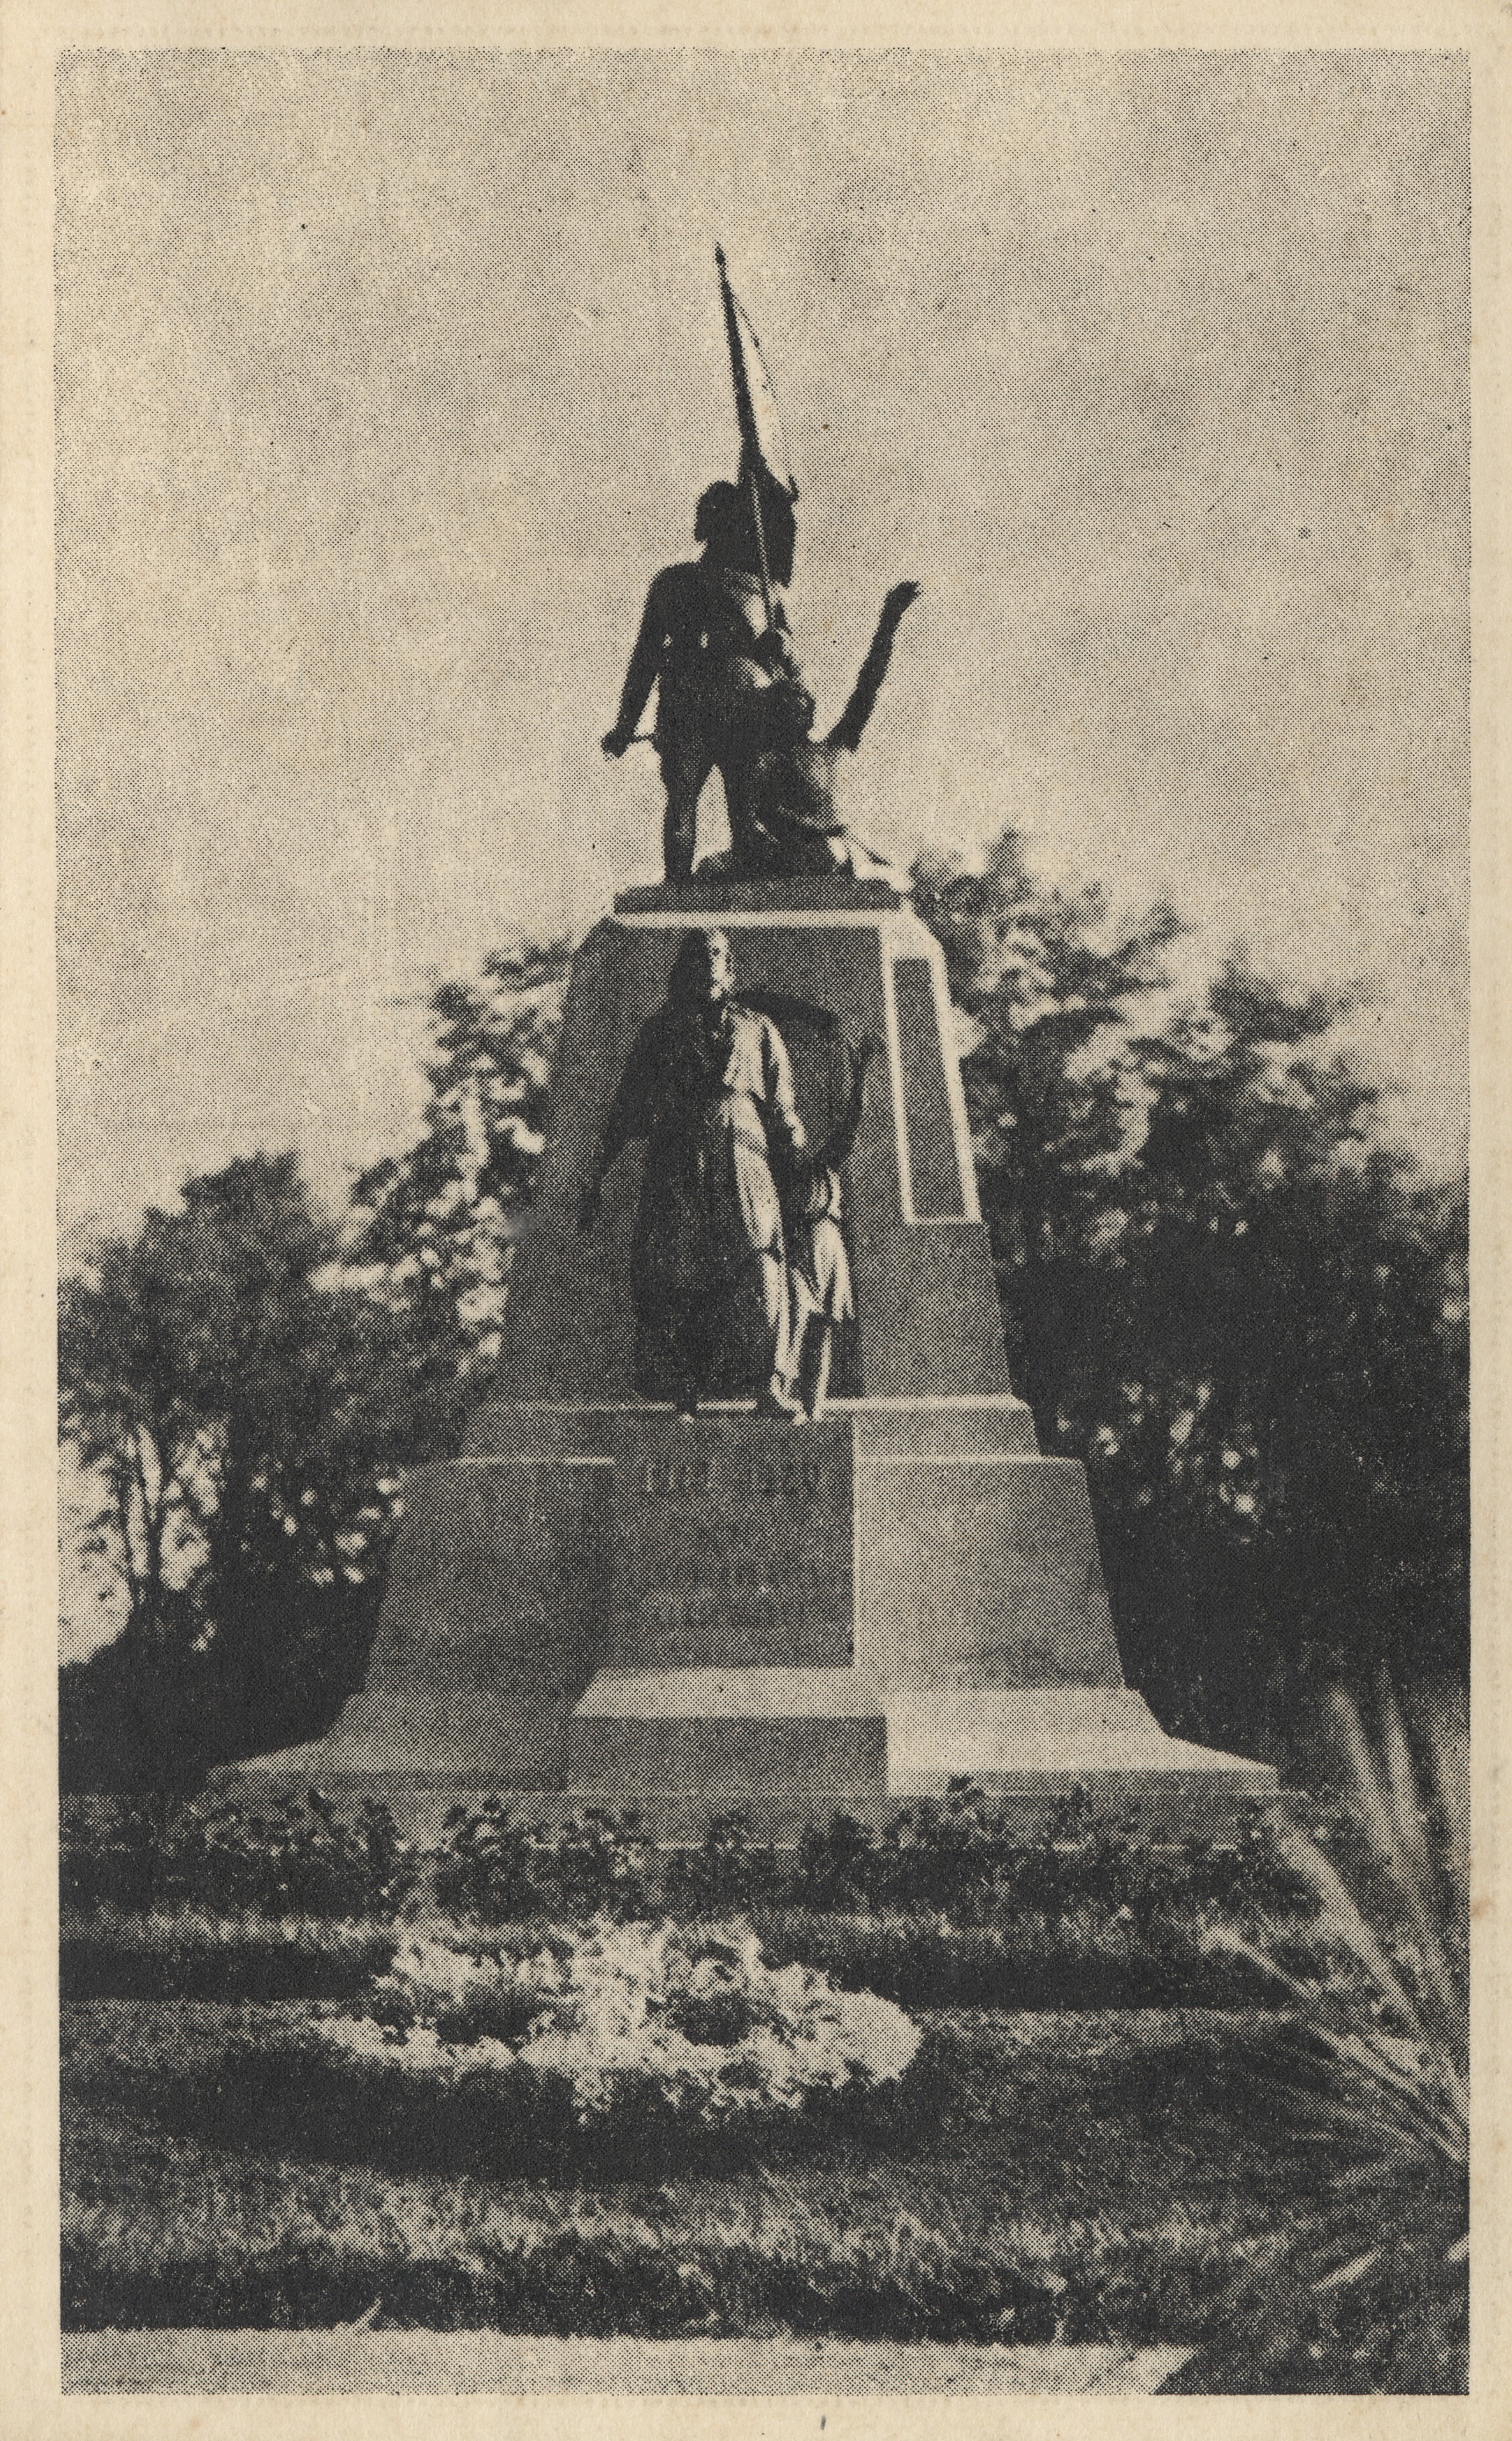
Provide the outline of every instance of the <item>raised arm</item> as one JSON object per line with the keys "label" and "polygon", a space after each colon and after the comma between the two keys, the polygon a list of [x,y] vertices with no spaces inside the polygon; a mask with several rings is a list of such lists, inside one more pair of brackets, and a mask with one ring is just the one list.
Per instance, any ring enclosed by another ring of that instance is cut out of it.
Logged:
{"label": "raised arm", "polygon": [[918,597],[921,588],[914,582],[906,582],[893,587],[886,597],[878,624],[845,710],[824,742],[828,748],[855,751],[873,711],[891,657],[897,631],[907,608]]}

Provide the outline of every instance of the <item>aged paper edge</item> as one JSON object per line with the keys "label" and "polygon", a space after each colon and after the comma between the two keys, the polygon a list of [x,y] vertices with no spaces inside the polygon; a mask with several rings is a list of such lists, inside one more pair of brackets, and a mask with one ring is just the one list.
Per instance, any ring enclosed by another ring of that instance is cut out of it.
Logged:
{"label": "aged paper edge", "polygon": [[[5,226],[0,296],[0,738],[3,738],[4,1059],[0,1061],[0,1738],[4,1739],[5,1837],[0,1839],[0,1888],[7,1903],[6,2128],[9,2159],[0,2213],[6,2317],[0,2432],[26,2434],[1442,2434],[1500,2430],[1506,2217],[1495,2177],[1506,2127],[1499,2106],[1502,1908],[1502,1624],[1508,1565],[1496,1490],[1502,1480],[1507,1300],[1497,1293],[1512,1252],[1503,1051],[1508,1044],[1507,998],[1500,956],[1507,904],[1503,820],[1507,488],[1497,479],[1506,439],[1509,348],[1503,259],[1510,158],[1505,136],[1512,6],[794,5],[794,0],[605,0],[449,5],[10,5],[0,21],[0,174]],[[1476,656],[1472,846],[1472,1310],[1475,1658],[1475,2286],[1469,2400],[63,2397],[58,2302],[55,1311],[53,1058],[51,214],[53,65],[68,47],[882,47],[1467,49],[1472,57],[1474,238],[1474,600]]]}

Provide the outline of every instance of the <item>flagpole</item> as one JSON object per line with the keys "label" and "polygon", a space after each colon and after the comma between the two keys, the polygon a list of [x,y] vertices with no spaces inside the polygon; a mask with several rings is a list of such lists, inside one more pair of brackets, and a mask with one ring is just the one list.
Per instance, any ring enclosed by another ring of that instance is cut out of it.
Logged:
{"label": "flagpole", "polygon": [[775,625],[769,567],[760,498],[758,469],[760,452],[734,298],[729,280],[723,245],[715,244],[715,260],[719,277],[730,357],[737,418],[756,545],[766,631],[770,636]]}

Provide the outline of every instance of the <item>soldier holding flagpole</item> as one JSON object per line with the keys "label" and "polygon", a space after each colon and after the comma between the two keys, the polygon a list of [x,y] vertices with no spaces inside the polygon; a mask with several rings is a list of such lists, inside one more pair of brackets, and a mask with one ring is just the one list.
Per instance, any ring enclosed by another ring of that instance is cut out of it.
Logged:
{"label": "soldier holding flagpole", "polygon": [[614,725],[603,740],[604,752],[617,760],[636,739],[637,726],[655,688],[658,701],[652,740],[658,751],[667,796],[663,839],[666,877],[680,885],[693,875],[697,804],[712,768],[721,769],[737,860],[751,851],[747,784],[759,702],[774,682],[802,688],[781,592],[791,580],[795,551],[797,486],[789,470],[775,398],[753,329],[730,288],[722,248],[716,249],[741,443],[739,481],[712,483],[698,500],[693,537],[704,545],[701,558],[662,570],[651,584]]}
{"label": "soldier holding flagpole", "polygon": [[740,441],[739,479],[712,483],[699,499],[693,531],[703,556],[662,570],[650,587],[614,725],[603,740],[604,753],[618,759],[633,741],[654,687],[658,698],[653,732],[667,792],[663,838],[666,878],[679,886],[693,877],[698,801],[712,768],[721,772],[730,826],[733,870],[744,874],[832,871],[856,847],[835,812],[831,784],[837,756],[856,750],[889,661],[899,622],[919,589],[912,583],[892,588],[847,711],[827,738],[811,738],[816,705],[794,653],[783,596],[795,566],[797,494],[773,388],[753,329],[729,282],[723,248],[715,247]]}

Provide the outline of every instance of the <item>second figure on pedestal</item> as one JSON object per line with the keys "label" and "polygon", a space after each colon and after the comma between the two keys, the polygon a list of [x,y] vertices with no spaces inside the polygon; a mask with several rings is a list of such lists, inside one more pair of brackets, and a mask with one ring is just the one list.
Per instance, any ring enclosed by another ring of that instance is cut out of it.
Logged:
{"label": "second figure on pedestal", "polygon": [[[637,1319],[637,1385],[640,1395],[692,1414],[715,1384],[727,1395],[755,1394],[758,1413],[786,1417],[819,1414],[827,1395],[834,1334],[855,1312],[843,1226],[842,1173],[854,1149],[864,1108],[867,1068],[878,1046],[869,1035],[846,1054],[846,1087],[838,1122],[812,1151],[797,1109],[789,1053],[772,1014],[733,998],[729,941],[719,930],[688,933],[678,950],[662,1004],[639,1031],[616,1090],[583,1194],[579,1223],[585,1234],[596,1227],[604,1179],[630,1142],[647,1144],[631,1261]],[[833,1017],[777,1000],[837,1035]]]}
{"label": "second figure on pedestal", "polygon": [[596,1223],[603,1179],[628,1142],[644,1139],[646,1151],[633,1252],[633,1288],[637,1315],[637,1379],[640,1395],[692,1413],[723,1365],[758,1389],[758,1412],[791,1416],[787,1264],[782,1206],[774,1167],[794,1171],[805,1149],[786,1049],[775,1022],[733,1000],[729,939],[718,931],[690,932],[678,950],[664,1001],[639,1032],[619,1083],[583,1198],[580,1224],[586,1233]]}

